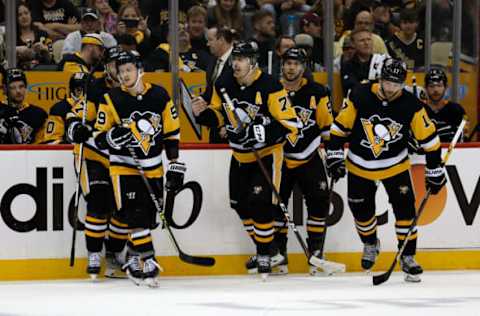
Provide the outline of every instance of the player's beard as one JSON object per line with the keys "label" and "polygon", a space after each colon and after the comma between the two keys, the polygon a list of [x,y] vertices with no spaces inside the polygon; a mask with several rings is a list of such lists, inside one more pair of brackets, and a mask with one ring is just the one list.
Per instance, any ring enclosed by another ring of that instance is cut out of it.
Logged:
{"label": "player's beard", "polygon": [[292,77],[291,76],[291,75],[287,73],[288,74],[284,74],[284,79],[289,82],[292,83],[298,80],[302,77],[303,73],[302,71],[298,71],[298,73]]}

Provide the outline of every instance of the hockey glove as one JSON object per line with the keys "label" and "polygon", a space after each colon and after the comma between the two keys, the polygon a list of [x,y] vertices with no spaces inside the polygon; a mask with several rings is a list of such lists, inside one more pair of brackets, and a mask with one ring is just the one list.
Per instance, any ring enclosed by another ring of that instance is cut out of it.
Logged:
{"label": "hockey glove", "polygon": [[334,179],[335,183],[339,179],[344,177],[346,173],[345,164],[344,150],[343,149],[340,149],[336,150],[326,150],[327,156],[326,162],[327,166],[327,170],[330,177]]}
{"label": "hockey glove", "polygon": [[168,168],[166,175],[166,183],[165,188],[166,186],[167,191],[177,191],[181,189],[183,185],[184,179],[184,175],[186,171],[186,166],[185,164],[181,162],[176,161],[174,162],[170,162]]}
{"label": "hockey glove", "polygon": [[430,168],[426,167],[425,170],[426,188],[430,190],[430,191],[433,195],[437,194],[446,183],[447,182],[444,168],[440,166],[434,168]]}
{"label": "hockey glove", "polygon": [[86,124],[82,124],[79,120],[70,124],[67,131],[67,138],[69,142],[79,144],[79,143],[83,143],[89,139],[92,135],[93,130],[91,126]]}
{"label": "hockey glove", "polygon": [[106,133],[106,139],[108,146],[114,149],[115,150],[119,150],[124,146],[129,145],[133,138],[133,135],[130,129],[126,127],[121,126],[117,126],[112,128]]}

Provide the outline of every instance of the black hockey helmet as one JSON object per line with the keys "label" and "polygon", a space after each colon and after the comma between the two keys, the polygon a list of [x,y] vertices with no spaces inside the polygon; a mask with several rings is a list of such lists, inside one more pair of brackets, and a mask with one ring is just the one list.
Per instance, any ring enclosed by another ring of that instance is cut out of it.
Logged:
{"label": "black hockey helmet", "polygon": [[119,46],[114,46],[109,48],[108,48],[105,55],[105,62],[108,63],[109,63],[116,60],[119,56],[122,51],[122,48]]}
{"label": "black hockey helmet", "polygon": [[72,94],[79,88],[81,88],[84,94],[88,81],[88,73],[82,72],[77,72],[72,74],[69,81],[69,90],[70,94]]}
{"label": "black hockey helmet", "polygon": [[282,61],[284,62],[289,59],[296,60],[303,64],[306,63],[307,59],[307,56],[305,50],[301,48],[300,48],[293,47],[289,49],[282,55]]}
{"label": "black hockey helmet", "polygon": [[6,70],[4,75],[3,78],[3,84],[6,85],[11,83],[15,81],[23,81],[27,86],[27,80],[25,74],[22,69],[16,68],[11,68]]}
{"label": "black hockey helmet", "polygon": [[392,82],[399,83],[403,84],[405,82],[407,74],[407,69],[406,65],[403,61],[391,58],[389,58],[384,61],[381,71],[381,79]]}
{"label": "black hockey helmet", "polygon": [[444,82],[443,83],[446,88],[448,81],[445,71],[441,68],[437,66],[433,66],[435,67],[430,68],[425,77],[425,86],[427,86],[432,83]]}
{"label": "black hockey helmet", "polygon": [[137,51],[133,50],[131,51],[121,51],[118,56],[116,60],[116,64],[117,70],[120,65],[131,63],[134,63],[137,68],[138,69],[143,69],[143,63],[141,59],[140,55]]}
{"label": "black hockey helmet", "polygon": [[258,46],[256,42],[252,41],[240,41],[236,43],[235,43],[231,54],[234,56],[255,57],[256,59],[258,52]]}

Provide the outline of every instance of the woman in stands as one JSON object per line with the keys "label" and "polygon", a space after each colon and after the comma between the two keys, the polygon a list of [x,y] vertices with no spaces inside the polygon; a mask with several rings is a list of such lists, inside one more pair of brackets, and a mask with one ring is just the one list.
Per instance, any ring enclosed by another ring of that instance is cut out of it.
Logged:
{"label": "woman in stands", "polygon": [[118,20],[116,30],[116,35],[129,34],[136,38],[135,39],[137,43],[137,50],[140,54],[143,57],[148,55],[151,49],[150,36],[151,38],[151,32],[147,25],[148,16],[145,20],[143,17],[138,6],[131,4],[126,4],[119,9],[118,16]]}
{"label": "woman in stands", "polygon": [[17,7],[17,38],[16,49],[18,61],[18,65],[22,68],[26,70],[30,69],[37,64],[47,64],[51,63],[51,57],[49,47],[51,47],[52,42],[47,33],[36,27],[32,22],[31,11],[27,4],[21,2]]}
{"label": "woman in stands", "polygon": [[218,0],[216,5],[208,9],[208,28],[215,26],[224,27],[228,27],[234,29],[240,33],[244,30],[244,22],[242,12],[241,12],[239,0]]}
{"label": "woman in stands", "polygon": [[88,7],[94,8],[99,12],[103,32],[104,31],[110,33],[115,33],[117,26],[118,15],[111,7],[108,0],[87,0]]}

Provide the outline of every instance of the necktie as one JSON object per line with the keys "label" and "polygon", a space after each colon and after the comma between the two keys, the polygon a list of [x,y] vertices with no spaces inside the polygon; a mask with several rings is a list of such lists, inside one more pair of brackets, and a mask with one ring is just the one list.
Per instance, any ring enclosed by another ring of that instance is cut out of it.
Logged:
{"label": "necktie", "polygon": [[212,74],[211,80],[213,84],[214,83],[218,77],[220,73],[219,71],[220,69],[221,63],[222,65],[222,60],[220,59],[218,59]]}

